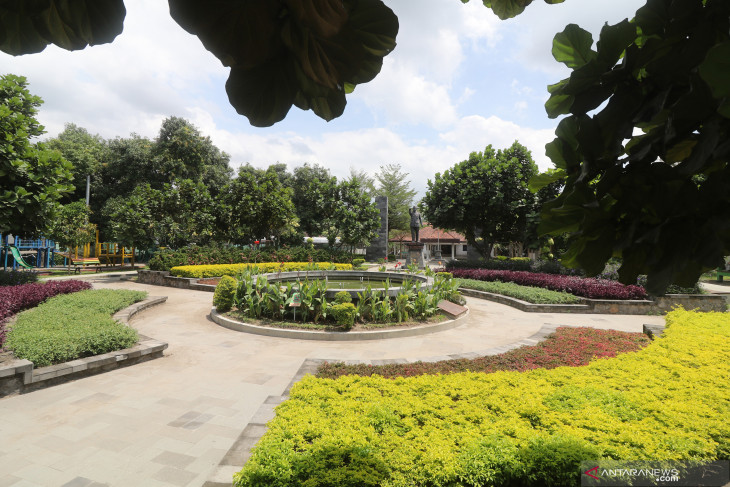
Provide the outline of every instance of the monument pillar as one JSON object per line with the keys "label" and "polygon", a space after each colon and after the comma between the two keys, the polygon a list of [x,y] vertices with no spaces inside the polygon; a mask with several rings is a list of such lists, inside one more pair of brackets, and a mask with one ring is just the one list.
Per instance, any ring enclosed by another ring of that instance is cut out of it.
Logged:
{"label": "monument pillar", "polygon": [[381,224],[378,232],[378,236],[374,239],[366,250],[366,259],[371,262],[387,258],[388,240],[388,196],[375,196],[375,203],[380,213],[380,220]]}
{"label": "monument pillar", "polygon": [[408,260],[406,266],[416,264],[419,269],[423,269],[425,266],[423,255],[424,244],[421,242],[406,242],[405,244],[408,249]]}

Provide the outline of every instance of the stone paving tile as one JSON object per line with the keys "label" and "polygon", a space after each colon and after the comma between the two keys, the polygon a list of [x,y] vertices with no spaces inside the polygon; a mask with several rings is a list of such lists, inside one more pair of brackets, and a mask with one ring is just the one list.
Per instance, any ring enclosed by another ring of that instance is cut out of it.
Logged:
{"label": "stone paving tile", "polygon": [[13,473],[16,476],[24,480],[40,485],[61,485],[73,479],[73,475],[61,471],[42,465],[32,465],[24,468]]}
{"label": "stone paving tile", "polygon": [[191,484],[192,480],[198,476],[194,473],[179,469],[170,467],[164,467],[153,475],[153,478],[172,485],[181,486],[187,486]]}
{"label": "stone paving tile", "polygon": [[99,485],[98,483],[90,479],[83,477],[77,477],[62,485],[61,487],[89,487],[93,484]]}
{"label": "stone paving tile", "polygon": [[195,461],[195,457],[188,455],[173,452],[165,451],[159,455],[152,460],[153,462],[182,469],[186,467],[194,461]]}
{"label": "stone paving tile", "polygon": [[11,475],[3,475],[5,476],[0,476],[0,487],[9,487],[15,485],[17,485],[22,479],[18,477]]}

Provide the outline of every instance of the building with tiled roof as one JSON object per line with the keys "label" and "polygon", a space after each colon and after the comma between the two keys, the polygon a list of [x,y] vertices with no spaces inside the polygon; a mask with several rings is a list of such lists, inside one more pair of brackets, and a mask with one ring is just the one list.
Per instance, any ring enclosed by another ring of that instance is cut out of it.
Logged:
{"label": "building with tiled roof", "polygon": [[[424,258],[429,259],[436,259],[440,258],[449,259],[467,258],[467,242],[465,237],[457,232],[444,230],[427,225],[420,229],[419,236],[420,242],[424,243],[424,249],[425,253]],[[411,236],[410,231],[405,231],[392,236],[389,241],[396,254],[403,256],[407,253],[406,242],[411,242]]]}

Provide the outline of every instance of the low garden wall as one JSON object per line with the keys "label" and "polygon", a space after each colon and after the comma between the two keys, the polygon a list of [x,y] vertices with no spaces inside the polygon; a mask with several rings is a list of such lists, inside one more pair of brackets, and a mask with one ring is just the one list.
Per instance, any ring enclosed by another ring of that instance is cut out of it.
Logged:
{"label": "low garden wall", "polygon": [[464,295],[488,300],[511,306],[526,312],[559,313],[616,314],[640,315],[651,314],[663,314],[680,305],[688,310],[697,310],[705,312],[714,311],[723,312],[727,310],[727,298],[723,295],[698,294],[694,295],[679,294],[663,296],[645,300],[603,300],[583,298],[582,304],[535,304],[497,294],[463,288],[458,289]]}
{"label": "low garden wall", "polygon": [[214,292],[216,286],[197,284],[199,278],[188,278],[171,276],[169,271],[138,270],[138,276],[137,283],[146,284],[171,287],[176,288],[207,291]]}

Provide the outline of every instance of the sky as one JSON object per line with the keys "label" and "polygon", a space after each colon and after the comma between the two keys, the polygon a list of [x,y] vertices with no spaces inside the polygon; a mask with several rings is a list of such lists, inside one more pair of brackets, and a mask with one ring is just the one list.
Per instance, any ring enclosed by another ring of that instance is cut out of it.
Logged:
{"label": "sky", "polygon": [[268,128],[255,128],[230,106],[224,89],[229,70],[170,17],[166,2],[159,0],[125,0],[127,11],[123,33],[112,43],[70,53],[51,45],[38,54],[13,57],[0,52],[0,74],[11,73],[28,77],[30,91],[44,100],[37,117],[47,130],[45,137],[54,137],[70,122],[108,139],[136,134],[154,139],[164,118],[177,115],[190,121],[219,148],[230,155],[232,168],[248,163],[263,168],[274,163],[286,163],[290,170],[305,163],[320,164],[340,179],[349,176],[351,167],[374,175],[382,165],[399,164],[420,196],[426,191],[428,180],[490,144],[496,149],[507,148],[516,140],[528,148],[541,171],[553,166],[544,153],[544,145],[553,139],[558,120],[548,119],[543,106],[548,97],[547,86],[569,76],[570,71],[551,56],[552,38],[572,22],[593,33],[595,41],[604,23],[613,24],[630,17],[644,3],[639,0],[566,0],[563,4],[549,5],[537,0],[515,19],[501,21],[478,0],[463,4],[458,0],[384,0],[399,18],[400,27],[395,50],[386,57],[381,73],[371,82],[360,86],[349,96],[344,115],[328,123],[310,112],[293,107],[285,120]]}

